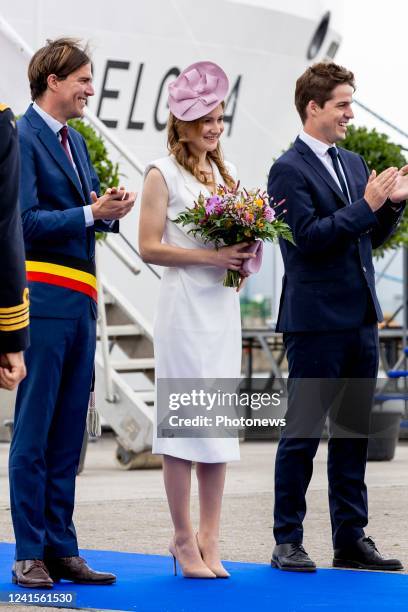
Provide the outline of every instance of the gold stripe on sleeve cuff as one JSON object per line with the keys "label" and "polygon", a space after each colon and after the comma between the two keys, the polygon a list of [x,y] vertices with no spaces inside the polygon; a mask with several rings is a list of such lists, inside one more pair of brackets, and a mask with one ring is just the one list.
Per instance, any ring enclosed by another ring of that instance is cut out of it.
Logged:
{"label": "gold stripe on sleeve cuff", "polygon": [[0,323],[0,331],[5,332],[10,332],[22,329],[28,326],[29,324],[29,316],[27,313],[27,315],[23,317],[21,321],[14,324],[8,325],[4,325]]}
{"label": "gold stripe on sleeve cuff", "polygon": [[12,315],[16,315],[14,316],[22,315],[27,309],[29,305],[29,292],[28,288],[25,288],[23,294],[23,302],[18,305],[10,307],[0,307],[0,320],[3,316]]}

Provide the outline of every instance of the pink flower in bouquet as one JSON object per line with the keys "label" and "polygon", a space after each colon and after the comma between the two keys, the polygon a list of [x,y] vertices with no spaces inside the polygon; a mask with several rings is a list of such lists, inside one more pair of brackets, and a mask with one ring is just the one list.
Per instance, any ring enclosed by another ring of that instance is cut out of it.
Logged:
{"label": "pink flower in bouquet", "polygon": [[213,212],[218,213],[222,211],[222,201],[220,197],[216,195],[209,198],[208,198],[205,206],[205,210],[207,214],[212,214]]}
{"label": "pink flower in bouquet", "polygon": [[275,218],[275,213],[274,209],[269,206],[266,206],[264,211],[264,215],[265,219],[269,222],[272,222]]}

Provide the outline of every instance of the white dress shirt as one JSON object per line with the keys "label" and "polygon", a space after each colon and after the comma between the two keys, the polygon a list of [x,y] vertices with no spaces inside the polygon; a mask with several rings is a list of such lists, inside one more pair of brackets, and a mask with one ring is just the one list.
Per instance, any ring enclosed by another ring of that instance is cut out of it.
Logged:
{"label": "white dress shirt", "polygon": [[[329,145],[313,137],[302,130],[299,135],[299,137],[304,143],[308,145],[330,174],[341,190],[341,186],[338,178],[333,166],[332,160],[327,151],[330,147],[336,145]],[[346,187],[347,187],[348,199],[351,204],[351,201],[348,184],[341,164],[339,161],[340,171],[343,176]]]}
{"label": "white dress shirt", "polygon": [[[33,109],[38,113],[48,126],[56,135],[59,141],[61,142],[61,136],[60,131],[62,127],[67,124],[63,124],[43,110],[36,102],[33,102]],[[83,207],[85,222],[86,227],[94,225],[94,219],[91,207],[91,205],[84,205]],[[68,140],[67,144],[74,168],[79,178],[79,174],[74,161],[70,146]]]}

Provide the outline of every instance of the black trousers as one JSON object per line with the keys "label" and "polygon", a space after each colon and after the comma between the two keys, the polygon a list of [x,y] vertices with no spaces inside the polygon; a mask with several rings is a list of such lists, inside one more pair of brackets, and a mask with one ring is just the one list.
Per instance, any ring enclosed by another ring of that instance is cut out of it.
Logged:
{"label": "black trousers", "polygon": [[329,504],[334,548],[342,547],[364,536],[364,529],[368,521],[367,492],[364,480],[367,454],[367,436],[377,373],[379,356],[377,325],[369,324],[358,329],[327,332],[284,333],[284,338],[289,366],[287,423],[278,446],[275,467],[275,489],[274,534],[277,543],[301,543],[303,536],[303,522],[306,512],[306,494],[313,470],[313,463],[326,417],[330,415],[330,435],[328,445],[328,458]]}

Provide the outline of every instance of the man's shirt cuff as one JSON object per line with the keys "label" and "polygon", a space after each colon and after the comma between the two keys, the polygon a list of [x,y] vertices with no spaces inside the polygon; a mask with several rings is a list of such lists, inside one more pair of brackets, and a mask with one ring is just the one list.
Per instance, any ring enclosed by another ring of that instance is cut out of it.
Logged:
{"label": "man's shirt cuff", "polygon": [[91,205],[87,205],[83,207],[85,222],[86,227],[93,226],[94,224],[94,219],[91,207]]}

